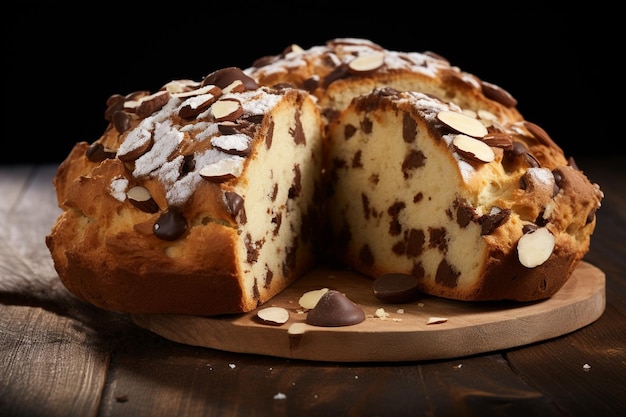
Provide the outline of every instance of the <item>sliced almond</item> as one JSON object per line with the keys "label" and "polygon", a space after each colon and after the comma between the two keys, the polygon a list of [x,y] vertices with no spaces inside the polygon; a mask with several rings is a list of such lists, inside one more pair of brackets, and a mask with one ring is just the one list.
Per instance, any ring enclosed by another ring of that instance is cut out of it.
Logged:
{"label": "sliced almond", "polygon": [[460,133],[476,138],[480,138],[488,134],[488,130],[479,120],[458,112],[452,111],[440,111],[437,115],[437,119],[452,129]]}
{"label": "sliced almond", "polygon": [[178,113],[181,118],[188,119],[195,117],[207,109],[216,101],[218,97],[211,93],[208,93],[200,95],[191,97],[185,100],[181,106]]}
{"label": "sliced almond", "polygon": [[145,187],[139,186],[135,186],[130,188],[127,192],[127,197],[130,203],[139,209],[145,212],[150,213],[155,213],[159,211],[159,207],[152,197],[149,191]]}
{"label": "sliced almond", "polygon": [[357,74],[366,75],[371,73],[375,71],[381,67],[384,63],[384,53],[377,51],[364,55],[360,56],[352,60],[348,65],[350,72]]}
{"label": "sliced almond", "polygon": [[170,93],[165,90],[161,90],[149,96],[143,97],[139,100],[139,104],[135,110],[135,112],[139,117],[143,118],[148,116],[156,111],[160,110],[170,99]]}
{"label": "sliced almond", "polygon": [[482,136],[482,141],[491,147],[495,147],[505,149],[512,149],[513,145],[513,139],[511,135],[507,133],[503,132],[498,132],[494,133],[490,133],[483,137]]}
{"label": "sliced almond", "polygon": [[457,134],[453,140],[453,144],[459,154],[465,158],[475,161],[487,163],[491,162],[495,159],[495,155],[491,147],[482,141],[463,134]]}
{"label": "sliced almond", "polygon": [[519,240],[517,247],[518,257],[521,264],[528,268],[533,268],[542,264],[549,258],[553,251],[555,244],[555,239],[552,233],[545,227],[541,227],[525,233]]}
{"label": "sliced almond", "polygon": [[117,158],[124,162],[132,162],[148,151],[152,147],[154,140],[150,133],[146,130],[138,130],[136,131],[131,131],[136,133],[132,138],[132,140],[127,140],[129,131],[126,132],[123,137],[124,139],[117,152]]}
{"label": "sliced almond", "polygon": [[237,99],[226,99],[219,100],[212,105],[211,110],[214,117],[217,122],[226,121],[233,121],[243,115],[243,109],[241,104]]}
{"label": "sliced almond", "polygon": [[175,80],[171,81],[164,85],[162,89],[167,91],[174,96],[180,93],[191,91],[195,90],[201,83],[193,80],[185,79]]}
{"label": "sliced almond", "polygon": [[227,157],[214,163],[205,166],[199,171],[199,175],[210,181],[218,183],[227,181],[233,178],[240,177],[243,167],[244,158],[237,156]]}
{"label": "sliced almond", "polygon": [[192,90],[186,90],[178,93],[172,94],[175,97],[182,98],[184,99],[189,97],[201,95],[206,94],[211,94],[218,97],[222,94],[222,90],[218,87],[214,85],[206,85],[199,88]]}
{"label": "sliced almond", "polygon": [[301,296],[299,300],[299,305],[303,308],[309,310],[313,309],[317,304],[322,296],[330,290],[327,288],[323,288],[321,289],[308,291]]}
{"label": "sliced almond", "polygon": [[444,323],[448,321],[448,319],[443,317],[429,317],[427,321],[427,325],[435,324],[439,324]]}
{"label": "sliced almond", "polygon": [[256,313],[258,317],[265,322],[273,324],[282,324],[286,323],[289,319],[289,311],[284,308],[272,306],[261,309]]}
{"label": "sliced almond", "polygon": [[229,93],[237,93],[244,92],[245,90],[245,86],[242,80],[238,79],[236,79],[224,88],[223,91],[224,94]]}

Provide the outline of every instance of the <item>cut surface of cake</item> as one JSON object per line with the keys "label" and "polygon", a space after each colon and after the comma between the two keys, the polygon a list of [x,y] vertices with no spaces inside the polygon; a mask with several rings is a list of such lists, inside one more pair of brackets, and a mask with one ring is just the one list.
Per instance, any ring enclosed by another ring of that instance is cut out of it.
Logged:
{"label": "cut surface of cake", "polygon": [[474,112],[421,93],[384,88],[356,98],[329,126],[329,177],[332,191],[329,196],[329,217],[339,259],[366,275],[373,277],[394,273],[410,274],[418,278],[420,291],[433,295],[462,300],[510,300],[527,301],[547,298],[559,290],[589,247],[589,238],[601,196],[598,187],[588,182],[580,171],[569,165],[556,146],[542,144],[525,122],[497,125],[482,119]]}

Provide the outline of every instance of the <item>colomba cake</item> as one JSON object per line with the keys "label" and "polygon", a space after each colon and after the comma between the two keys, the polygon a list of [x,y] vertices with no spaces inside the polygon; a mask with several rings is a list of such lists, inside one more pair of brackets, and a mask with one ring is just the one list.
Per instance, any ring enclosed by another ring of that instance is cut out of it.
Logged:
{"label": "colomba cake", "polygon": [[248,312],[262,305],[316,265],[328,262],[359,271],[366,281],[389,273],[413,275],[423,293],[460,300],[541,300],[558,292],[588,250],[603,195],[541,127],[523,118],[511,93],[460,69],[435,53],[390,51],[366,39],[340,38],[306,49],[293,44],[277,55],[260,57],[248,68],[228,67],[212,72],[202,80],[173,80],[158,90],[110,96],[104,116],[109,123],[103,135],[93,142],[78,142],[59,167],[54,182],[62,213],[45,240],[63,284],[78,297],[101,308],[134,313],[164,313],[213,315]]}

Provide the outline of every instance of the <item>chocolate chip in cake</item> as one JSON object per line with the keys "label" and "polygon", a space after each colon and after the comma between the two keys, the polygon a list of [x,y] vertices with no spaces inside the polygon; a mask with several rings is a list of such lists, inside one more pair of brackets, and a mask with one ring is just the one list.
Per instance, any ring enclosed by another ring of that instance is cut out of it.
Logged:
{"label": "chocolate chip in cake", "polygon": [[131,119],[130,115],[124,111],[120,110],[113,113],[112,122],[115,128],[119,133],[123,133],[129,129],[131,125],[130,121]]}
{"label": "chocolate chip in cake", "polygon": [[359,261],[365,266],[372,266],[374,263],[374,256],[369,245],[366,244],[361,247],[361,249],[359,252]]}
{"label": "chocolate chip in cake", "polygon": [[357,305],[344,294],[336,290],[331,289],[324,293],[316,304],[314,308],[307,313],[306,323],[314,326],[331,327],[337,327],[355,325],[365,321],[365,314],[362,308]]}
{"label": "chocolate chip in cake", "polygon": [[437,269],[435,278],[435,282],[450,288],[456,287],[458,283],[458,277],[460,276],[460,272],[456,270],[453,266],[449,264],[444,257],[440,263]]}
{"label": "chocolate chip in cake", "polygon": [[403,117],[403,123],[402,136],[405,143],[414,143],[417,136],[417,122],[413,119],[409,113],[405,113]]}
{"label": "chocolate chip in cake", "polygon": [[406,156],[402,164],[401,168],[405,179],[408,179],[410,175],[410,171],[411,171],[424,166],[426,158],[422,152],[418,150],[411,150]]}
{"label": "chocolate chip in cake", "polygon": [[237,80],[240,80],[243,84],[246,90],[255,90],[259,87],[255,80],[245,74],[239,67],[228,67],[226,68],[220,69],[213,72],[206,76],[202,82],[202,86],[209,85],[215,85],[223,89],[227,87]]}
{"label": "chocolate chip in cake", "polygon": [[344,137],[347,141],[349,139],[356,133],[357,129],[354,125],[350,124],[346,124],[344,128]]}
{"label": "chocolate chip in cake", "polygon": [[498,102],[506,107],[511,108],[517,106],[517,101],[509,92],[498,86],[494,84],[483,81],[481,83],[481,89],[483,93],[486,97],[490,99]]}
{"label": "chocolate chip in cake", "polygon": [[153,232],[157,238],[168,241],[173,241],[181,237],[186,231],[188,227],[187,221],[180,211],[175,208],[170,208],[158,218],[153,227]]}
{"label": "chocolate chip in cake", "polygon": [[481,226],[481,235],[490,235],[496,229],[506,222],[509,218],[511,213],[511,209],[502,209],[497,207],[493,207],[489,214],[483,215],[478,218],[478,222]]}
{"label": "chocolate chip in cake", "polygon": [[306,145],[306,136],[303,129],[301,118],[301,112],[298,108],[295,115],[295,126],[292,130],[290,127],[290,133],[294,139],[294,142],[299,145]]}
{"label": "chocolate chip in cake", "polygon": [[229,210],[233,217],[233,218],[237,218],[239,216],[240,223],[245,224],[247,220],[244,205],[244,201],[242,197],[238,194],[234,192],[225,192],[224,196],[225,196],[226,203]]}
{"label": "chocolate chip in cake", "polygon": [[95,162],[101,162],[107,159],[111,159],[115,157],[116,153],[113,151],[107,148],[99,142],[95,142],[89,146],[86,152],[86,156],[90,161]]}
{"label": "chocolate chip in cake", "polygon": [[398,273],[391,273],[382,275],[375,279],[372,285],[372,290],[375,297],[384,302],[395,304],[412,302],[419,296],[418,283],[418,279],[408,274]]}

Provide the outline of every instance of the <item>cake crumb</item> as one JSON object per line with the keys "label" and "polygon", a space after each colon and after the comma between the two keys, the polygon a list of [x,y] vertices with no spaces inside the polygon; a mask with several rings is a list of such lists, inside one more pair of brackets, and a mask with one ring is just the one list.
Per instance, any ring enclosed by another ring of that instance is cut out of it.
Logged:
{"label": "cake crumb", "polygon": [[385,320],[386,319],[389,317],[389,313],[388,313],[383,309],[385,308],[378,308],[375,312],[375,317]]}

